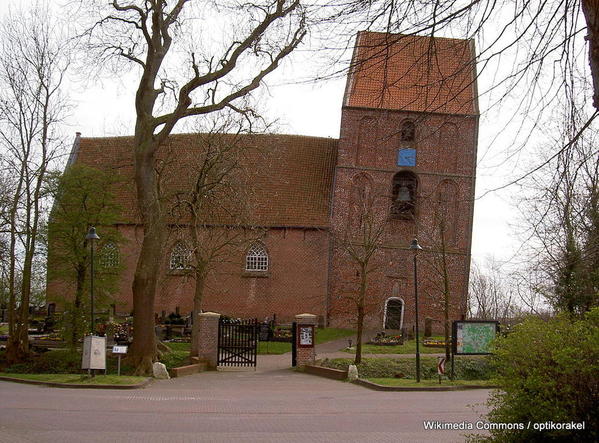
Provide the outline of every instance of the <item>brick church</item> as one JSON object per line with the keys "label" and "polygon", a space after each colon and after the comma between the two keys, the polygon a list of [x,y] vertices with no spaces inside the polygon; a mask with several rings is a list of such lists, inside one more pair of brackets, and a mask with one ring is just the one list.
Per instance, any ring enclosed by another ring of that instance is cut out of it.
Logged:
{"label": "brick church", "polygon": [[[423,249],[418,255],[419,315],[441,321],[446,296],[451,319],[463,317],[466,309],[472,230],[478,122],[475,57],[474,43],[466,40],[360,32],[357,37],[343,101],[339,139],[291,135],[242,135],[240,141],[249,148],[243,162],[251,191],[243,195],[249,209],[245,228],[260,227],[260,238],[236,250],[228,259],[218,263],[207,277],[202,309],[235,317],[263,319],[275,315],[279,321],[290,321],[296,314],[306,312],[318,315],[322,324],[338,327],[353,327],[356,316],[356,298],[360,291],[360,268],[350,252],[364,249],[364,232],[378,232],[368,266],[364,302],[365,326],[370,329],[404,329],[414,325],[414,286],[413,253],[408,247],[415,236]],[[132,311],[132,283],[143,231],[137,211],[133,178],[132,137],[90,138],[76,136],[69,164],[83,164],[114,173],[123,178],[113,190],[122,212],[116,227],[124,240],[117,245],[100,241],[98,248],[106,266],[118,264],[122,270],[114,297],[116,310],[123,313]],[[193,306],[194,280],[186,271],[186,259],[190,253],[189,237],[174,228],[180,224],[169,220],[170,233],[156,295],[156,311],[189,313]],[[197,134],[172,134],[166,148],[171,180],[165,187],[180,185],[202,147]],[[49,302],[74,290],[68,282],[48,281]],[[102,238],[102,226],[96,227]]]}

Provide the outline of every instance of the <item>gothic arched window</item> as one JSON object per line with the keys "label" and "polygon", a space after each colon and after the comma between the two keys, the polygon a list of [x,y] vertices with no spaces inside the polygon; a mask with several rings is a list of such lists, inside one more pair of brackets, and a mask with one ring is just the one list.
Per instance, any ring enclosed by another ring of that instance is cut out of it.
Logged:
{"label": "gothic arched window", "polygon": [[414,122],[410,120],[407,120],[402,123],[400,133],[400,140],[403,144],[408,143],[410,144],[414,142],[416,137],[415,130],[416,130]]}
{"label": "gothic arched window", "polygon": [[247,253],[246,258],[246,271],[261,271],[263,272],[268,271],[269,262],[269,258],[266,249],[263,245],[259,243],[254,243],[250,248]]}
{"label": "gothic arched window", "polygon": [[416,175],[408,171],[402,171],[394,175],[392,186],[392,195],[391,216],[396,218],[413,219],[415,214],[417,191],[417,180]]}
{"label": "gothic arched window", "polygon": [[448,180],[444,180],[437,186],[437,201],[436,222],[439,232],[445,236],[445,241],[450,244],[454,244],[456,240],[456,222],[459,209],[458,204],[458,188],[455,182]]}
{"label": "gothic arched window", "polygon": [[171,270],[185,270],[190,268],[191,251],[181,242],[177,242],[173,248],[171,252],[169,266]]}
{"label": "gothic arched window", "polygon": [[119,267],[119,252],[118,248],[115,243],[111,242],[107,242],[101,249],[100,254],[100,266],[107,269]]}

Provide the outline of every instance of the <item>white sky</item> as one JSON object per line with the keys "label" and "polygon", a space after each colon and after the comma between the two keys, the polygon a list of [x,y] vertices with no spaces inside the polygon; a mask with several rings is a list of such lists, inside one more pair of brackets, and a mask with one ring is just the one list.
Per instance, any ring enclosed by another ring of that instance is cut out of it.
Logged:
{"label": "white sky", "polygon": [[[517,215],[511,201],[518,189],[512,187],[480,197],[485,191],[507,183],[514,175],[514,169],[500,166],[502,156],[509,148],[511,134],[503,134],[491,146],[490,142],[499,132],[506,113],[499,109],[481,118],[479,144],[479,161],[477,175],[477,199],[475,205],[474,233],[472,253],[475,259],[480,262],[488,255],[493,255],[500,260],[510,259],[520,245],[510,225],[516,222]],[[296,60],[267,80],[268,88],[262,95],[262,105],[265,109],[267,118],[279,120],[279,131],[285,133],[338,138],[341,114],[341,103],[346,79],[339,79],[315,85],[289,85],[290,78],[305,77],[308,68]],[[117,80],[109,79],[85,83],[72,80],[69,84],[69,95],[74,106],[64,132],[73,136],[77,130],[85,137],[131,134],[133,130],[135,76],[131,75]],[[0,16],[6,11],[8,5],[27,4],[30,0],[0,1]],[[484,90],[486,79],[484,75],[479,82],[479,90]],[[486,106],[481,100],[481,109]],[[55,0],[59,4],[65,1]]]}

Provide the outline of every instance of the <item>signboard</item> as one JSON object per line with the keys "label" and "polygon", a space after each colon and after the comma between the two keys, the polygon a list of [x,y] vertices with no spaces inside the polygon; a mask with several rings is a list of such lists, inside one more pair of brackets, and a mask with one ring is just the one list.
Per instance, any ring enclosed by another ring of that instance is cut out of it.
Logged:
{"label": "signboard", "polygon": [[298,330],[299,328],[298,339],[298,347],[314,347],[314,325],[299,325]]}
{"label": "signboard", "polygon": [[411,148],[402,148],[404,149],[399,149],[397,159],[397,166],[408,166],[412,167],[416,166],[416,150]]}
{"label": "signboard", "polygon": [[128,347],[126,346],[113,346],[112,351],[113,354],[126,354],[128,349]]}
{"label": "signboard", "polygon": [[445,357],[438,357],[438,361],[437,368],[438,375],[444,375],[445,373],[445,361],[446,361]]}
{"label": "signboard", "polygon": [[490,345],[492,341],[496,336],[499,329],[499,323],[496,321],[453,321],[453,353],[459,355],[467,355],[490,354]]}
{"label": "signboard", "polygon": [[82,369],[99,370],[106,370],[106,337],[90,336],[84,336],[83,354],[82,357]]}

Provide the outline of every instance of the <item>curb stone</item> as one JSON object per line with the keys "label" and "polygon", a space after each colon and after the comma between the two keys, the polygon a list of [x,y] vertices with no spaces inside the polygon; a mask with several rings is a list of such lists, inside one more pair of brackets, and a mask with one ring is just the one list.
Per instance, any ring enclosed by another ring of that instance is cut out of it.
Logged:
{"label": "curb stone", "polygon": [[365,379],[359,378],[352,383],[374,390],[381,391],[410,391],[414,392],[423,391],[427,392],[440,391],[454,391],[480,389],[499,389],[499,386],[493,385],[484,386],[476,385],[443,386],[439,387],[413,387],[391,386],[381,385]]}
{"label": "curb stone", "polygon": [[140,389],[145,387],[150,384],[153,380],[152,378],[146,378],[146,380],[140,383],[131,385],[90,384],[89,385],[81,384],[62,383],[33,380],[29,380],[4,376],[0,376],[0,381],[5,381],[26,384],[39,385],[49,387],[79,389],[112,389],[123,390]]}

